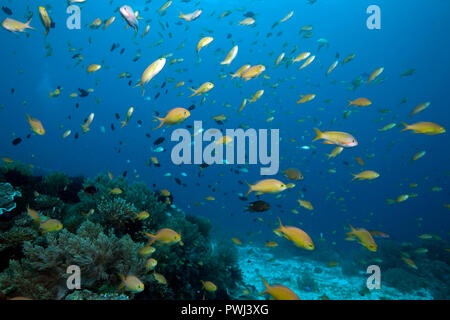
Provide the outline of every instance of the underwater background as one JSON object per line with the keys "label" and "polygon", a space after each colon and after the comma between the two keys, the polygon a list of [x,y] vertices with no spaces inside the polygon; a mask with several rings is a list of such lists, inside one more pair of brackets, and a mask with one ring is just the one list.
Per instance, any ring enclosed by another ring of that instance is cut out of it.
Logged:
{"label": "underwater background", "polygon": [[[0,19],[10,18],[29,23],[36,30],[12,33],[3,27],[0,33],[3,45],[0,114],[1,149],[0,190],[0,290],[5,298],[23,297],[35,299],[266,299],[270,295],[257,295],[266,289],[260,275],[270,284],[278,283],[291,289],[299,299],[448,299],[450,295],[449,194],[450,157],[447,133],[433,135],[402,132],[404,125],[427,121],[449,128],[448,82],[450,45],[445,22],[450,8],[448,1],[337,1],[312,0],[198,1],[175,0],[164,10],[165,0],[137,1],[87,1],[75,4],[81,8],[81,30],[67,29],[67,1],[1,1]],[[203,128],[229,128],[280,129],[280,170],[276,176],[260,176],[261,165],[174,165],[171,159],[171,131],[186,127],[191,133],[194,121],[203,120]],[[315,130],[349,132],[359,141],[357,146],[345,149],[333,159],[327,156],[336,147],[315,140]],[[314,241],[315,250],[305,250],[272,230],[279,228],[279,217],[282,223],[302,229]],[[296,185],[277,194],[247,195],[250,185],[268,177]],[[166,227],[182,235],[178,244],[155,244],[152,254],[141,254],[149,239],[143,232],[153,234]],[[159,118],[175,107],[189,108],[191,116],[182,123],[157,129]],[[168,60],[162,70],[144,88],[135,87],[147,67],[163,55]],[[265,72],[249,81],[231,77],[243,64],[265,65]],[[350,236],[350,226],[371,233],[378,247],[374,253]],[[381,289],[367,290],[368,265],[378,265],[381,270]],[[81,267],[81,290],[67,289],[68,265]],[[366,24],[370,4],[381,8],[381,29],[370,30]],[[118,9],[125,4],[137,11],[138,31],[128,26]],[[37,5],[43,6],[54,24],[46,36]],[[371,181],[352,181],[353,175],[371,169],[380,175]],[[209,81],[215,85],[210,92],[192,97],[190,89]],[[46,134],[34,134],[25,114],[42,122]],[[316,56],[310,65],[298,70],[305,61],[292,61],[304,51]],[[240,48],[230,65],[219,64],[235,44]],[[243,98],[251,99],[260,88],[265,94],[239,112]],[[371,100],[371,106],[348,106],[348,101],[363,97]],[[128,276],[136,276],[146,287],[142,291],[132,288]],[[197,42],[206,35],[215,38],[197,54]],[[283,171],[291,167],[301,171],[300,178],[292,180]],[[179,15],[203,10],[198,18],[188,22]],[[86,134],[81,127],[91,113],[96,114]],[[47,229],[45,222],[54,218],[64,226]],[[120,127],[130,107],[135,109],[127,125]],[[380,67],[385,68],[370,84],[367,79]],[[316,97],[301,104],[295,102],[308,93]],[[424,110],[411,115],[414,107],[428,102]],[[97,72],[86,72],[90,64],[102,65]],[[313,210],[300,205],[298,200],[308,200]],[[249,25],[238,24],[249,17],[256,21]],[[117,17],[110,26],[102,27],[111,16]],[[98,28],[92,24],[97,17],[103,21]],[[411,159],[421,151],[426,151],[421,159]],[[264,209],[250,205],[259,199]],[[291,10],[293,14],[287,21],[280,22]],[[338,66],[325,75],[335,60]],[[284,58],[276,65],[277,57],[284,52]],[[158,263],[148,267],[150,258]]]}

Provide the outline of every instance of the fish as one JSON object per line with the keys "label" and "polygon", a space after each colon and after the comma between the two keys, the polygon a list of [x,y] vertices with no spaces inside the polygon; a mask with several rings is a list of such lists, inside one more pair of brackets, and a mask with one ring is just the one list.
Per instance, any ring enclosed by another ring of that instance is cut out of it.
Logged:
{"label": "fish", "polygon": [[142,86],[142,94],[144,97],[145,91],[144,85],[154,78],[157,74],[161,72],[161,71],[164,67],[166,63],[166,59],[164,58],[159,58],[149,65],[143,73],[140,80],[136,85],[135,87]]}
{"label": "fish", "polygon": [[353,136],[349,134],[344,132],[330,131],[321,132],[319,129],[315,128],[314,129],[316,132],[316,137],[312,140],[315,141],[320,139],[324,139],[325,141],[324,143],[330,144],[334,144],[345,148],[354,147],[358,145],[357,141]]}
{"label": "fish", "polygon": [[159,126],[154,129],[157,129],[161,127],[165,124],[169,125],[169,126],[173,125],[178,124],[186,120],[190,115],[190,111],[183,108],[175,108],[170,110],[164,118],[156,117],[156,116],[154,117],[160,121],[160,122]]}
{"label": "fish", "polygon": [[269,294],[273,299],[278,300],[300,300],[300,299],[297,295],[297,294],[287,287],[279,284],[276,284],[272,286],[269,285],[265,279],[261,276],[260,277],[263,281],[266,289],[261,293],[259,295]]}
{"label": "fish", "polygon": [[138,21],[133,10],[130,6],[126,5],[123,5],[125,6],[120,7],[119,11],[123,18],[124,18],[128,25],[134,29],[137,34],[138,30]]}
{"label": "fish", "polygon": [[14,33],[19,32],[24,32],[28,29],[35,30],[34,28],[30,26],[31,20],[31,19],[24,23],[18,21],[10,18],[5,18],[2,23],[2,27],[7,30]]}

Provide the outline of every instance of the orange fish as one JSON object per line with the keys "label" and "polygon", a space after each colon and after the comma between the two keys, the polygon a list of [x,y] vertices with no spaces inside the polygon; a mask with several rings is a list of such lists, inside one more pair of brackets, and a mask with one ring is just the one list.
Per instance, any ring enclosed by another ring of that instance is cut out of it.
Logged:
{"label": "orange fish", "polygon": [[300,300],[300,299],[292,290],[285,286],[279,284],[275,284],[271,287],[262,276],[260,276],[264,283],[266,288],[267,289],[258,295],[270,294],[275,300]]}
{"label": "orange fish", "polygon": [[27,113],[26,115],[32,131],[39,135],[44,135],[45,133],[45,131],[41,122],[41,121],[38,120],[33,118],[33,120]]}
{"label": "orange fish", "polygon": [[371,105],[372,103],[369,99],[365,98],[358,98],[353,101],[349,100],[348,99],[349,104],[346,106],[349,107],[352,105],[360,107],[365,107]]}

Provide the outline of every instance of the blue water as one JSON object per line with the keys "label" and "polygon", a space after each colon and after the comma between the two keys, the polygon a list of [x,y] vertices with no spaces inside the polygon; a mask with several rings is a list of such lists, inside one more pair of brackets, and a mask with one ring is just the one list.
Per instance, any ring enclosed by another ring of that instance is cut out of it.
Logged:
{"label": "blue water", "polygon": [[[174,1],[163,16],[155,12],[165,1],[159,0],[126,2],[143,16],[137,37],[116,11],[123,1],[88,1],[81,5],[82,30],[66,29],[66,1],[48,1],[49,13],[56,26],[46,37],[34,1],[1,1],[13,11],[12,18],[26,22],[27,5],[34,14],[31,25],[38,30],[15,34],[1,30],[2,49],[0,55],[2,63],[0,126],[2,156],[34,165],[37,172],[62,171],[69,175],[95,176],[109,171],[118,176],[127,170],[127,178],[170,190],[177,206],[187,212],[210,218],[219,237],[258,241],[274,239],[272,230],[278,216],[286,224],[300,225],[313,239],[319,239],[320,233],[342,251],[360,248],[355,242],[345,242],[344,227],[350,225],[383,231],[397,241],[416,241],[419,234],[432,233],[447,238],[450,219],[445,203],[449,203],[449,168],[448,133],[432,136],[401,132],[401,122],[431,121],[450,128],[448,84],[450,46],[446,20],[450,5],[448,1],[318,1],[312,5],[304,1],[279,0],[255,1]],[[281,170],[291,167],[299,168],[305,177],[304,181],[295,181],[296,187],[283,192],[280,199],[271,194],[259,197],[271,204],[271,211],[259,214],[244,212],[246,205],[257,198],[253,193],[243,202],[238,194],[247,194],[248,188],[244,181],[252,183],[260,180],[259,165],[246,166],[250,172],[236,174],[232,172],[238,166],[214,165],[200,171],[197,165],[174,166],[169,155],[174,144],[169,138],[174,129],[192,124],[196,120],[202,120],[204,128],[238,128],[242,123],[256,129],[271,128],[280,130],[280,173],[273,177],[288,183]],[[315,137],[314,128],[349,132],[357,138],[359,146],[345,149],[336,159],[326,160],[334,146],[311,141]],[[155,130],[155,110],[162,115],[174,107],[188,108],[193,103],[196,107],[184,124]],[[146,87],[146,101],[140,87],[134,88],[145,68],[161,56],[173,52],[163,70]],[[266,65],[267,80],[261,76],[247,82],[218,76],[234,72],[245,63]],[[273,67],[277,56],[283,51],[289,59],[304,51],[310,51],[317,59],[304,70],[298,71],[299,64]],[[385,82],[368,85],[364,83],[354,91],[347,90],[351,81],[361,75],[365,81],[371,72],[382,65]],[[366,9],[371,3],[381,7],[381,30],[368,30]],[[367,97],[374,103],[369,107],[357,109],[345,120],[343,116],[348,99]],[[216,85],[201,106],[200,101],[204,96],[189,98],[191,87],[197,88],[208,80]],[[24,113],[42,121],[46,131],[44,136],[25,137],[31,132]],[[370,182],[351,182],[351,174],[370,169],[379,172],[381,177]],[[90,30],[88,26],[97,16],[103,20],[116,15],[116,21],[106,29]],[[250,97],[260,88],[266,91],[256,103],[248,104],[242,113],[236,112],[244,97]],[[345,65],[340,64],[327,78],[324,74],[338,54],[340,63],[350,53],[356,53],[355,59]],[[186,22],[178,17],[178,11],[189,13],[200,7],[204,11],[197,21]],[[201,62],[197,63],[196,46],[199,38],[209,35],[215,40],[200,52]],[[240,47],[237,56],[230,66],[221,66],[220,62],[235,44]],[[80,126],[92,111],[96,114],[89,133],[82,134]],[[402,203],[388,204],[386,200],[406,193],[419,195]],[[255,12],[255,26],[238,26],[247,11]],[[408,115],[417,104],[431,101],[430,107],[412,118]],[[303,25],[312,25],[314,35],[307,40],[297,33]],[[79,88],[96,90],[85,98],[68,98]],[[161,136],[165,138],[163,153],[154,153],[152,142]],[[315,101],[297,105],[298,95],[316,93]],[[119,128],[130,105],[136,109],[127,127]],[[297,205],[300,198],[311,201],[315,210],[309,211]],[[271,29],[272,24],[292,10],[293,18]],[[102,64],[102,69],[92,74],[86,74],[86,67],[92,63]],[[211,118],[223,113],[228,117],[221,127]],[[151,156],[157,156],[162,167],[146,166]],[[48,91],[53,92],[58,85],[63,88],[58,98],[48,98]],[[399,126],[386,132],[377,131],[391,121]],[[426,156],[412,163],[411,156],[426,149]],[[78,67],[71,56],[80,52],[84,59]],[[329,45],[318,50],[318,38],[327,38]],[[401,73],[412,68],[417,69],[415,75],[400,77]],[[140,38],[147,21],[152,26],[146,37]],[[131,79],[117,79],[121,72],[132,73]],[[10,144],[15,136],[25,140],[17,146]],[[71,136],[62,140],[61,135],[67,128],[72,130]],[[183,58],[184,62],[168,65],[172,58]],[[53,51],[47,58],[45,46],[49,42]],[[272,122],[266,123],[269,110],[274,110]],[[358,156],[364,159],[365,165],[361,166],[353,159]],[[217,19],[227,9],[233,10],[229,16]],[[273,224],[254,222],[260,216]],[[110,52],[112,43],[120,43],[120,48]],[[139,50],[143,54],[137,62],[132,61]],[[175,176],[188,185],[184,187],[174,181]],[[178,81],[186,81],[185,86],[174,88]],[[257,233],[261,230],[259,237],[249,237],[248,232]],[[443,188],[439,193],[430,190],[435,186]],[[206,196],[214,196],[216,201],[205,201]],[[419,183],[417,188],[408,187],[411,182]],[[331,192],[336,192],[328,201],[325,196]],[[390,113],[379,113],[380,109],[389,109]],[[308,150],[300,149],[304,145],[312,147]],[[153,45],[163,38],[162,45]],[[176,49],[184,41],[184,48]],[[420,226],[416,218],[423,218]],[[291,209],[301,212],[296,216]],[[78,49],[70,53],[69,47]]]}

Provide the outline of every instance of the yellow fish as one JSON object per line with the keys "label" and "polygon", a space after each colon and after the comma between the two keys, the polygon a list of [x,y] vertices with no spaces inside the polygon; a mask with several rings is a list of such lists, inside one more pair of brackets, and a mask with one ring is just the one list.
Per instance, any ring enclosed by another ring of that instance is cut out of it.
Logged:
{"label": "yellow fish", "polygon": [[197,95],[201,95],[208,92],[214,88],[214,84],[210,82],[205,82],[196,90],[192,88],[190,88],[194,93],[189,96],[190,97],[196,96]]}
{"label": "yellow fish", "polygon": [[147,83],[161,71],[165,65],[166,61],[166,59],[164,58],[160,58],[149,65],[143,73],[139,82],[135,87],[140,86],[141,84],[143,92],[142,95],[146,94],[145,93],[145,90],[144,85]]}
{"label": "yellow fish", "polygon": [[174,125],[180,123],[184,121],[190,116],[190,112],[187,110],[183,108],[174,108],[168,112],[165,118],[154,117],[161,121],[160,125],[154,129],[157,129],[161,127],[165,124],[169,125]]}
{"label": "yellow fish", "polygon": [[445,128],[437,124],[430,122],[420,122],[410,125],[407,124],[402,122],[405,127],[401,132],[405,131],[410,130],[414,131],[414,133],[419,133],[428,135],[432,135],[441,134],[446,132]]}
{"label": "yellow fish", "polygon": [[32,131],[36,133],[38,135],[44,135],[45,133],[45,131],[42,124],[40,120],[30,118],[30,117],[27,113],[26,115]]}
{"label": "yellow fish", "polygon": [[283,191],[287,189],[286,185],[282,182],[278,180],[274,179],[266,179],[258,182],[254,185],[249,185],[251,184],[247,183],[250,188],[250,189],[246,195],[247,197],[251,192],[256,191],[256,195],[264,194],[269,193],[278,193]]}
{"label": "yellow fish", "polygon": [[31,19],[25,23],[22,23],[13,19],[9,18],[6,18],[2,23],[2,27],[7,30],[14,33],[17,32],[23,32],[27,29],[30,29],[35,30],[34,28],[29,25],[31,21]]}

